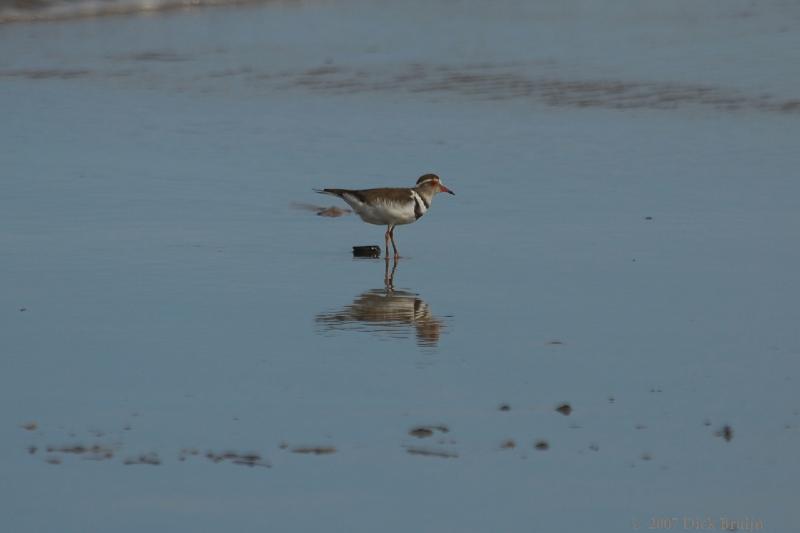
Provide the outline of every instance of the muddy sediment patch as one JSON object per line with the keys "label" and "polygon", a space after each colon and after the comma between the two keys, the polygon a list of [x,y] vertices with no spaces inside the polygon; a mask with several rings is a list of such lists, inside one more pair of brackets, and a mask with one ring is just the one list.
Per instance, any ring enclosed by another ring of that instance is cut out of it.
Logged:
{"label": "muddy sediment patch", "polygon": [[60,79],[64,80],[82,78],[92,75],[92,71],[85,69],[63,69],[53,68],[51,69],[27,69],[5,70],[0,70],[0,78],[19,78],[33,80],[45,80]]}
{"label": "muddy sediment patch", "polygon": [[113,445],[101,444],[97,443],[92,445],[74,444],[57,446],[51,445],[46,447],[46,452],[50,454],[68,454],[80,456],[84,459],[98,461],[112,459],[118,447]]}
{"label": "muddy sediment patch", "polygon": [[268,76],[251,74],[248,81],[259,84],[267,80],[284,89],[304,88],[311,91],[338,94],[353,94],[375,92],[403,92],[415,94],[455,94],[483,100],[529,99],[552,107],[671,110],[691,106],[698,106],[726,111],[745,110],[784,113],[800,112],[800,100],[794,99],[785,100],[766,94],[753,94],[740,90],[697,83],[687,83],[609,79],[568,79],[553,77],[540,77],[514,69],[514,65],[489,65],[485,64],[454,66],[415,63],[386,69],[327,66],[296,72],[273,73]]}
{"label": "muddy sediment patch", "polygon": [[417,438],[425,438],[433,436],[436,432],[443,433],[449,433],[449,428],[444,425],[422,425],[420,426],[416,426],[410,429],[408,432],[409,435]]}
{"label": "muddy sediment patch", "polygon": [[337,449],[333,446],[296,446],[291,449],[292,453],[301,454],[326,455],[332,454],[337,452]]}
{"label": "muddy sediment patch", "polygon": [[154,452],[149,452],[126,458],[123,462],[124,465],[149,465],[156,466],[161,464],[161,460],[158,454]]}
{"label": "muddy sediment patch", "polygon": [[421,456],[441,458],[458,458],[459,456],[457,452],[449,450],[429,447],[411,446],[406,446],[405,449],[408,454]]}
{"label": "muddy sediment patch", "polygon": [[242,453],[228,450],[230,451],[218,452],[208,451],[205,455],[207,459],[215,463],[228,462],[239,465],[253,467],[258,466],[267,468],[271,468],[271,463],[263,458],[258,452],[246,452]]}

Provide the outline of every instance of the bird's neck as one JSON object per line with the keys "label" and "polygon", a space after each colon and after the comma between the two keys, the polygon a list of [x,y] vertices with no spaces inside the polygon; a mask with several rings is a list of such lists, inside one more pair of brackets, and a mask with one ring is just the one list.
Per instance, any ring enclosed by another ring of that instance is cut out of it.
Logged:
{"label": "bird's neck", "polygon": [[435,194],[433,188],[426,184],[424,184],[415,188],[415,191],[423,198],[428,205],[432,204],[432,199]]}

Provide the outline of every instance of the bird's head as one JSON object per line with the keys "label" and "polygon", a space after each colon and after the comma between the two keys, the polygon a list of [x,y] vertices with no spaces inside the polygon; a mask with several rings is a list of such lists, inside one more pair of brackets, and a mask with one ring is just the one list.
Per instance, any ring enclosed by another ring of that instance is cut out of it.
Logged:
{"label": "bird's head", "polygon": [[425,174],[418,179],[416,186],[417,188],[429,190],[433,194],[444,192],[454,195],[454,192],[443,185],[437,175],[433,174]]}

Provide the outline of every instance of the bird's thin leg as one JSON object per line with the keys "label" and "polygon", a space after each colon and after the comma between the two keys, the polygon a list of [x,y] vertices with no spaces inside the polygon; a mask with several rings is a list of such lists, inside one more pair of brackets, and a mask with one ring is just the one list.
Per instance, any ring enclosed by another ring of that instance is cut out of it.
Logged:
{"label": "bird's thin leg", "polygon": [[385,245],[386,251],[385,256],[388,261],[389,253],[389,249],[390,231],[392,227],[390,224],[387,228],[385,235]]}
{"label": "bird's thin leg", "polygon": [[[389,234],[394,252],[394,258],[396,261],[399,257],[398,249],[397,249],[395,241],[393,236],[394,226],[390,226]],[[387,247],[387,257],[388,255],[388,245]]]}

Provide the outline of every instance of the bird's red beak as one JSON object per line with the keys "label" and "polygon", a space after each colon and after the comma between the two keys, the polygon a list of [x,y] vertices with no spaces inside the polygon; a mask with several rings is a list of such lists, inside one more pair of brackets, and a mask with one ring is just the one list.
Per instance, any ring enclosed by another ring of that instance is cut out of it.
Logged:
{"label": "bird's red beak", "polygon": [[455,193],[451,190],[446,187],[440,183],[439,185],[440,191],[440,192],[444,192],[448,193],[452,195],[455,195]]}

